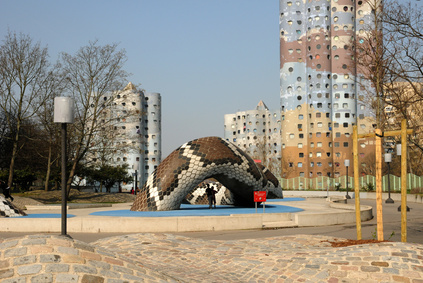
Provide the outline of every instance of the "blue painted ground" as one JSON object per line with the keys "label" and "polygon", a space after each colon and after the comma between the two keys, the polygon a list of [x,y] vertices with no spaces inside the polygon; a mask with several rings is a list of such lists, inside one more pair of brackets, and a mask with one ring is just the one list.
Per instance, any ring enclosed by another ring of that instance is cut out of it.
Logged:
{"label": "blue painted ground", "polygon": [[[163,211],[141,211],[119,210],[101,211],[92,213],[89,215],[102,216],[127,217],[168,217],[191,216],[228,216],[232,214],[251,214],[256,213],[256,209],[253,207],[238,207],[227,205],[219,205],[217,208],[209,209],[208,205],[198,205],[182,204],[179,210]],[[303,211],[303,209],[282,205],[268,204],[266,201],[264,212],[267,213],[291,213]],[[289,201],[300,201],[305,199],[297,198],[293,198],[289,199],[282,199],[272,200],[272,202]],[[263,213],[263,206],[258,204],[257,213]]]}

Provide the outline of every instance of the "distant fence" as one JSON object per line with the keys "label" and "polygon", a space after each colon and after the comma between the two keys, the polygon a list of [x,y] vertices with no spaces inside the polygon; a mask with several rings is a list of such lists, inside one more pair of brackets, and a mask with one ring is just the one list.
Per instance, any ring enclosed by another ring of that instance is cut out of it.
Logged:
{"label": "distant fence", "polygon": [[[279,180],[283,189],[300,190],[306,190],[310,189],[317,190],[335,190],[338,183],[341,188],[347,188],[347,176],[333,178],[322,176],[320,177],[311,178],[301,177],[297,177],[289,179],[279,178]],[[419,188],[423,187],[423,176],[419,176],[409,173],[407,176],[407,189],[410,190],[414,188]],[[376,188],[376,178],[370,174],[359,178],[359,182],[360,188],[369,186],[369,184],[373,185],[374,189]],[[390,174],[390,185],[391,191],[401,191],[401,178]],[[388,191],[388,175],[382,176],[382,187],[383,191]],[[350,176],[348,178],[348,188],[353,189],[354,187],[354,177]]]}

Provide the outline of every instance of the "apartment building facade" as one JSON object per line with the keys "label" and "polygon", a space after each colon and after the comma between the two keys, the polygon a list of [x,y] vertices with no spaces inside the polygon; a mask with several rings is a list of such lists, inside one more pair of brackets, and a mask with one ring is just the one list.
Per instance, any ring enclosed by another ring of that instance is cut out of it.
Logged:
{"label": "apartment building facade", "polygon": [[[370,25],[373,11],[366,1],[356,0],[280,0],[280,88],[281,108],[282,178],[303,177],[313,178],[321,176],[336,177],[346,174],[345,160],[353,160],[352,139],[353,125],[357,125],[359,133],[374,132],[375,116],[365,97],[372,93],[372,87],[357,71],[355,46],[365,25]],[[373,140],[359,140],[359,156],[362,160],[374,150]],[[354,173],[350,169],[349,176]]]}
{"label": "apartment building facade", "polygon": [[[97,162],[105,161],[109,164],[120,166],[125,164],[129,165],[129,172],[133,177],[137,176],[137,186],[142,187],[148,177],[161,162],[161,97],[159,93],[146,93],[142,90],[137,90],[132,83],[129,83],[123,90],[112,93],[103,97],[104,101],[112,101],[102,112],[101,120],[98,120],[100,132],[96,137],[96,145],[88,155],[89,160]],[[121,184],[122,191],[129,191],[134,187],[134,183]]]}
{"label": "apartment building facade", "polygon": [[272,171],[276,176],[280,175],[281,150],[280,135],[281,135],[280,128],[281,123],[279,110],[269,110],[263,101],[260,101],[254,110],[250,110],[237,112],[233,114],[226,114],[224,117],[224,139],[233,143],[243,150],[258,162],[260,162]]}

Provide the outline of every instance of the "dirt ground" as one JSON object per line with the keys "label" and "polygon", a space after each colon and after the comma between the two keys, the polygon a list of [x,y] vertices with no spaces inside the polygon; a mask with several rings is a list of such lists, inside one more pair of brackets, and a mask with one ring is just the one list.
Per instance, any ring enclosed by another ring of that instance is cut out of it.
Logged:
{"label": "dirt ground", "polygon": [[[104,193],[84,192],[80,192],[77,190],[72,189],[69,196],[68,202],[73,203],[119,203],[132,202],[135,200],[135,196],[131,194],[127,193]],[[14,197],[27,198],[37,201],[43,204],[56,204],[61,203],[62,198],[61,197],[62,193],[61,190],[48,191],[40,190],[36,190],[23,193],[13,194]]]}

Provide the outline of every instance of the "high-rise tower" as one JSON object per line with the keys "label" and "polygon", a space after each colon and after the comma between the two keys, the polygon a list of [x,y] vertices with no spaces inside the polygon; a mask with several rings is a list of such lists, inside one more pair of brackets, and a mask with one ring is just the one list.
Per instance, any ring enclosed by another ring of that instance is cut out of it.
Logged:
{"label": "high-rise tower", "polygon": [[[359,27],[371,23],[372,10],[366,1],[346,0],[280,0],[280,89],[281,93],[282,167],[283,177],[288,178],[300,176],[312,178],[320,176],[336,177],[345,174],[344,160],[353,160],[352,151],[352,126],[356,124],[361,132],[372,132],[374,119],[368,105],[363,104],[362,96],[368,94],[369,88],[364,95],[363,85],[357,81],[364,79],[356,72],[355,49]],[[369,150],[368,141],[361,144],[361,158]]]}

